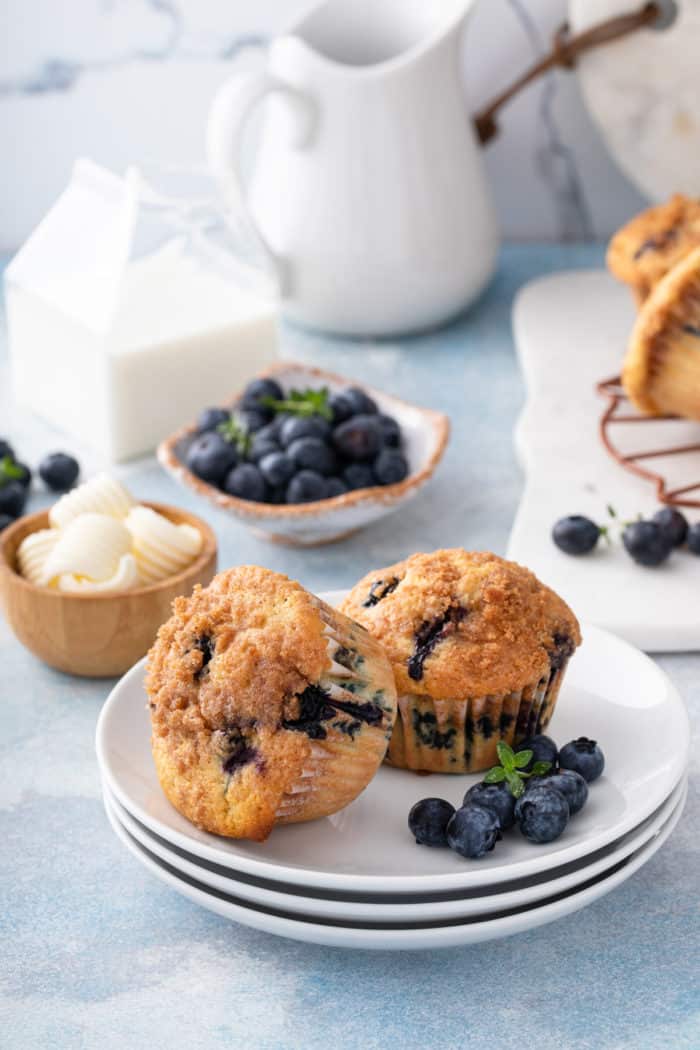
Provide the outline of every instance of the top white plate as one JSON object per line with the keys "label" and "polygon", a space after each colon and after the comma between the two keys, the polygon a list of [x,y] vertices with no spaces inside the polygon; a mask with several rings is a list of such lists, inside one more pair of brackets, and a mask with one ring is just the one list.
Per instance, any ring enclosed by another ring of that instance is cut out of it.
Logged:
{"label": "top white plate", "polygon": [[[606,756],[605,774],[592,786],[588,804],[555,843],[534,847],[513,830],[488,857],[469,863],[451,851],[417,847],[405,823],[412,803],[425,796],[443,796],[458,805],[466,789],[480,777],[434,775],[428,778],[384,766],[357,801],[331,817],[305,824],[276,828],[265,844],[229,840],[198,830],[172,807],[160,789],[150,751],[150,729],[143,683],[145,660],[133,667],[114,688],[101,713],[97,729],[97,759],[108,786],[128,811],[163,838],[197,855],[244,873],[305,886],[352,892],[433,894],[530,876],[589,854],[636,827],[665,800],[677,783],[687,764],[689,733],[685,706],[671,682],[647,656],[605,631],[584,624],[584,644],[572,659],[549,731],[560,744],[582,734],[599,740]],[[324,596],[334,602],[338,593]]]}

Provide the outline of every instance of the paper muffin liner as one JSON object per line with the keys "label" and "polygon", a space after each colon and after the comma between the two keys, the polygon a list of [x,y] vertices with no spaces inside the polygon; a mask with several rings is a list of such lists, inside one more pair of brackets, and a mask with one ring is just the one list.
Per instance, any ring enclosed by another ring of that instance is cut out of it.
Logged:
{"label": "paper muffin liner", "polygon": [[[308,759],[299,777],[283,796],[276,811],[275,823],[300,822],[331,814],[346,806],[361,793],[376,773],[386,753],[396,714],[396,697],[390,665],[377,643],[365,630],[317,599],[317,608],[324,623],[331,666],[317,684],[329,698],[329,705],[336,708],[338,716],[323,721],[324,738],[311,740]],[[365,711],[370,713],[371,722],[365,721]]]}
{"label": "paper muffin liner", "polygon": [[529,736],[544,731],[552,717],[569,657],[564,656],[557,659],[548,675],[516,692],[460,700],[434,699],[428,696],[412,694],[399,696],[397,715],[386,758],[388,764],[417,771],[444,773],[472,773],[487,769],[499,762],[496,746],[502,740],[514,747]]}

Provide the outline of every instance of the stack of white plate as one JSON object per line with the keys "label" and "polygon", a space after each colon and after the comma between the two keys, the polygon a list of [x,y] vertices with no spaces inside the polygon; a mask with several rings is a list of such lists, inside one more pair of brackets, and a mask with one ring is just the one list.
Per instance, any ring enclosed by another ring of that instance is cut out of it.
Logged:
{"label": "stack of white plate", "polygon": [[661,848],[678,821],[685,803],[689,734],[684,704],[668,678],[641,652],[602,630],[587,625],[584,644],[571,663],[549,732],[560,745],[581,734],[598,739],[607,759],[604,775],[590,787],[589,801],[555,843],[533,846],[513,828],[487,857],[471,862],[450,851],[416,846],[406,824],[410,806],[425,795],[445,797],[457,806],[476,777],[434,775],[428,778],[384,766],[360,798],[335,816],[306,824],[276,828],[266,843],[227,840],[196,829],[168,803],[158,784],[150,751],[150,729],[143,685],[144,663],[135,666],[114,689],[102,712],[96,734],[106,810],[116,834],[140,862],[179,893],[226,918],[274,934],[327,945],[383,949],[415,949],[453,946],[498,938],[539,926],[582,908],[624,882]]}

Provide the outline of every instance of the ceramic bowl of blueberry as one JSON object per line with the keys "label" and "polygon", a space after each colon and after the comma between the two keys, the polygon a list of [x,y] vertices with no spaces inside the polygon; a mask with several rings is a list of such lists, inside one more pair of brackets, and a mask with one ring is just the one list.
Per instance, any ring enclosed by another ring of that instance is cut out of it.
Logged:
{"label": "ceramic bowl of blueberry", "polygon": [[267,370],[227,404],[203,409],[197,421],[163,441],[158,450],[159,461],[179,482],[272,541],[298,546],[312,546],[338,540],[393,512],[412,499],[431,476],[443,455],[449,433],[449,421],[444,414],[417,406],[330,373],[300,364],[285,361]]}

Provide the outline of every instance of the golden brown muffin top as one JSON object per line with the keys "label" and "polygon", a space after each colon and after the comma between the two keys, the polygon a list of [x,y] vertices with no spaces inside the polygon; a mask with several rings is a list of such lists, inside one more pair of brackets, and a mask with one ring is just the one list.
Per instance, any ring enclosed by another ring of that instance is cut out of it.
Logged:
{"label": "golden brown muffin top", "polygon": [[612,237],[607,254],[607,264],[611,272],[620,280],[633,286],[638,294],[638,298],[643,301],[662,277],[679,261],[700,244],[700,201],[676,193],[668,202],[647,209],[636,216]]}
{"label": "golden brown muffin top", "polygon": [[553,656],[564,646],[570,650],[581,642],[578,622],[564,601],[525,568],[489,553],[452,549],[414,555],[395,565],[368,573],[352,590],[340,607],[345,614],[365,626],[381,643],[392,662],[398,694],[426,694],[437,699],[459,699],[518,691],[549,673]]}

